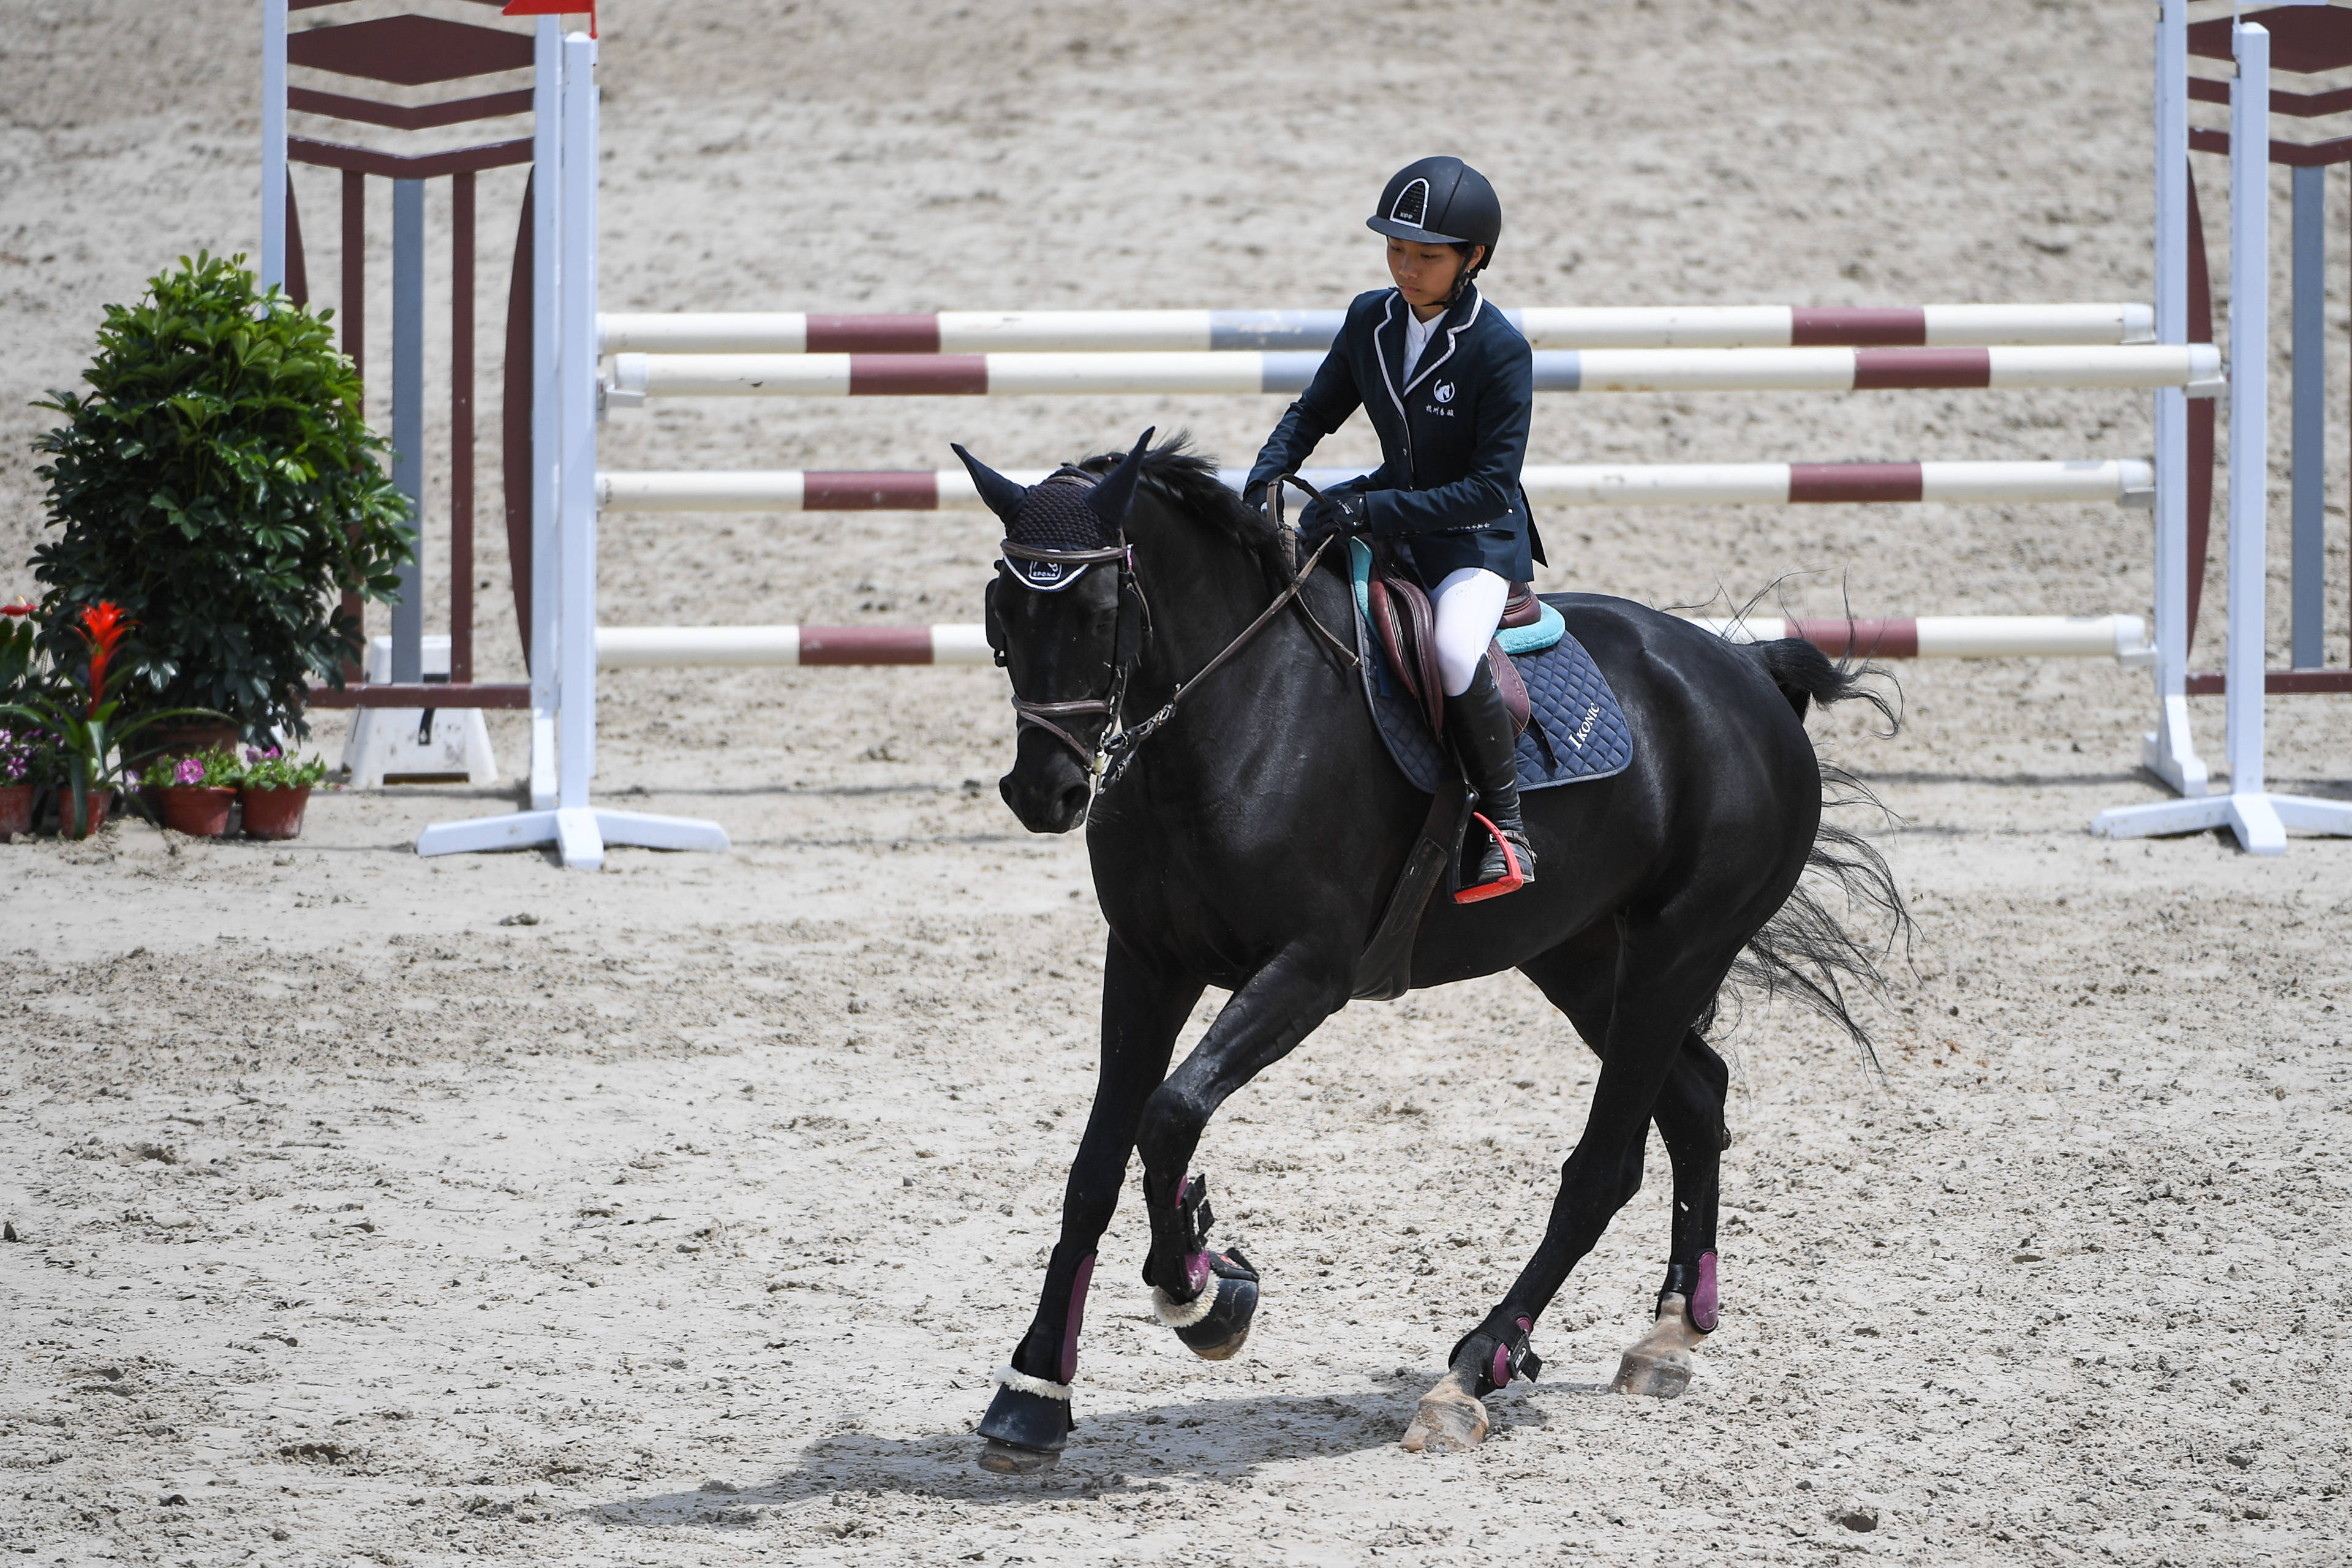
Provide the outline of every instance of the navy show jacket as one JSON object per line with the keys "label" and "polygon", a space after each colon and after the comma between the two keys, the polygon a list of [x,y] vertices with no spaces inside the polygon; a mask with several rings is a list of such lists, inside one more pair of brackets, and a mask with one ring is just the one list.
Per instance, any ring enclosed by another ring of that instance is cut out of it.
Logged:
{"label": "navy show jacket", "polygon": [[1370,533],[1404,540],[1419,576],[1429,587],[1463,566],[1485,567],[1517,584],[1528,581],[1543,554],[1520,483],[1532,406],[1532,355],[1525,337],[1496,310],[1487,309],[1474,284],[1441,320],[1408,383],[1401,374],[1408,306],[1395,289],[1367,291],[1351,301],[1339,334],[1305,392],[1292,404],[1256,458],[1244,489],[1247,494],[1276,475],[1294,469],[1360,405],[1380,439],[1384,460],[1375,471],[1341,488],[1364,495]]}

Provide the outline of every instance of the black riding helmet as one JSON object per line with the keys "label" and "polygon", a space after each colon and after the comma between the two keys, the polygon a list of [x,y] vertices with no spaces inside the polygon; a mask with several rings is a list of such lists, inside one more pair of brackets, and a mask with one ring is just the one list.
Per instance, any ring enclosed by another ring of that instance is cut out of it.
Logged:
{"label": "black riding helmet", "polygon": [[1415,243],[1454,245],[1466,257],[1470,246],[1486,247],[1476,267],[1465,267],[1460,282],[1465,283],[1492,259],[1501,229],[1500,202],[1487,178],[1455,157],[1435,156],[1417,160],[1394,174],[1384,188],[1376,214],[1367,220],[1367,227],[1385,236]]}

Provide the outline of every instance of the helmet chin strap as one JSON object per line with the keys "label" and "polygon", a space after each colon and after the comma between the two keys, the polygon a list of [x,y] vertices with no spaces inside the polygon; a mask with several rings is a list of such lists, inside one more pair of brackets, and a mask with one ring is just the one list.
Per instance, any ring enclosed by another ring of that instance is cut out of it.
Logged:
{"label": "helmet chin strap", "polygon": [[1473,263],[1467,261],[1458,269],[1453,289],[1444,302],[1444,309],[1450,310],[1461,299],[1463,295],[1486,264],[1488,257],[1482,253],[1477,261]]}

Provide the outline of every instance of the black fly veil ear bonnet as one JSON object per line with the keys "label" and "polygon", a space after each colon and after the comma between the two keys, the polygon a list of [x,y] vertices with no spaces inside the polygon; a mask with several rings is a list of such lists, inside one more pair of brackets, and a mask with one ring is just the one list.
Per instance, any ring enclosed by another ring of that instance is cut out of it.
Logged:
{"label": "black fly veil ear bonnet", "polygon": [[998,599],[1008,580],[1034,592],[1052,594],[1069,588],[1096,564],[1117,563],[1118,616],[1108,688],[1098,696],[1064,701],[1036,701],[1013,694],[1019,727],[1041,728],[1073,751],[1091,773],[1100,776],[1107,763],[1102,745],[1085,743],[1066,727],[1067,721],[1099,717],[1106,742],[1114,727],[1129,677],[1142,653],[1150,633],[1150,611],[1134,574],[1131,550],[1124,540],[1124,527],[1153,429],[1147,428],[1120,464],[1102,478],[1066,465],[1035,486],[1024,487],[982,463],[959,443],[951,447],[971,474],[982,498],[1005,526],[997,574],[986,592],[985,632],[998,666],[1007,665],[1007,638]]}

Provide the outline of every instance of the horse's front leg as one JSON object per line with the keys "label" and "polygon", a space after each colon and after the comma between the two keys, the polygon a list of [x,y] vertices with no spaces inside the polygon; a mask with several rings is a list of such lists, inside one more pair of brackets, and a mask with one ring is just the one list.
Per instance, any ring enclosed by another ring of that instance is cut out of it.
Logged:
{"label": "horse's front leg", "polygon": [[1160,1318],[1199,1356],[1222,1361],[1240,1351],[1258,1300],[1259,1275],[1234,1248],[1213,1252],[1204,1244],[1211,1216],[1203,1178],[1184,1179],[1209,1118],[1230,1095],[1287,1053],[1349,998],[1352,958],[1300,945],[1281,952],[1233,994],[1187,1059],[1149,1097],[1137,1139],[1153,1238],[1143,1272]]}
{"label": "horse's front leg", "polygon": [[1070,1399],[1083,1310],[1099,1239],[1113,1216],[1144,1105],[1164,1079],[1176,1037],[1203,988],[1202,982],[1155,970],[1129,952],[1114,933],[1107,946],[1101,1019],[1101,1055],[1097,1094],[1066,1185],[1061,1231],[1049,1260],[1036,1314],[1005,1369],[979,1431],[987,1440],[977,1462],[1000,1474],[1040,1470],[1056,1462],[1072,1424]]}

